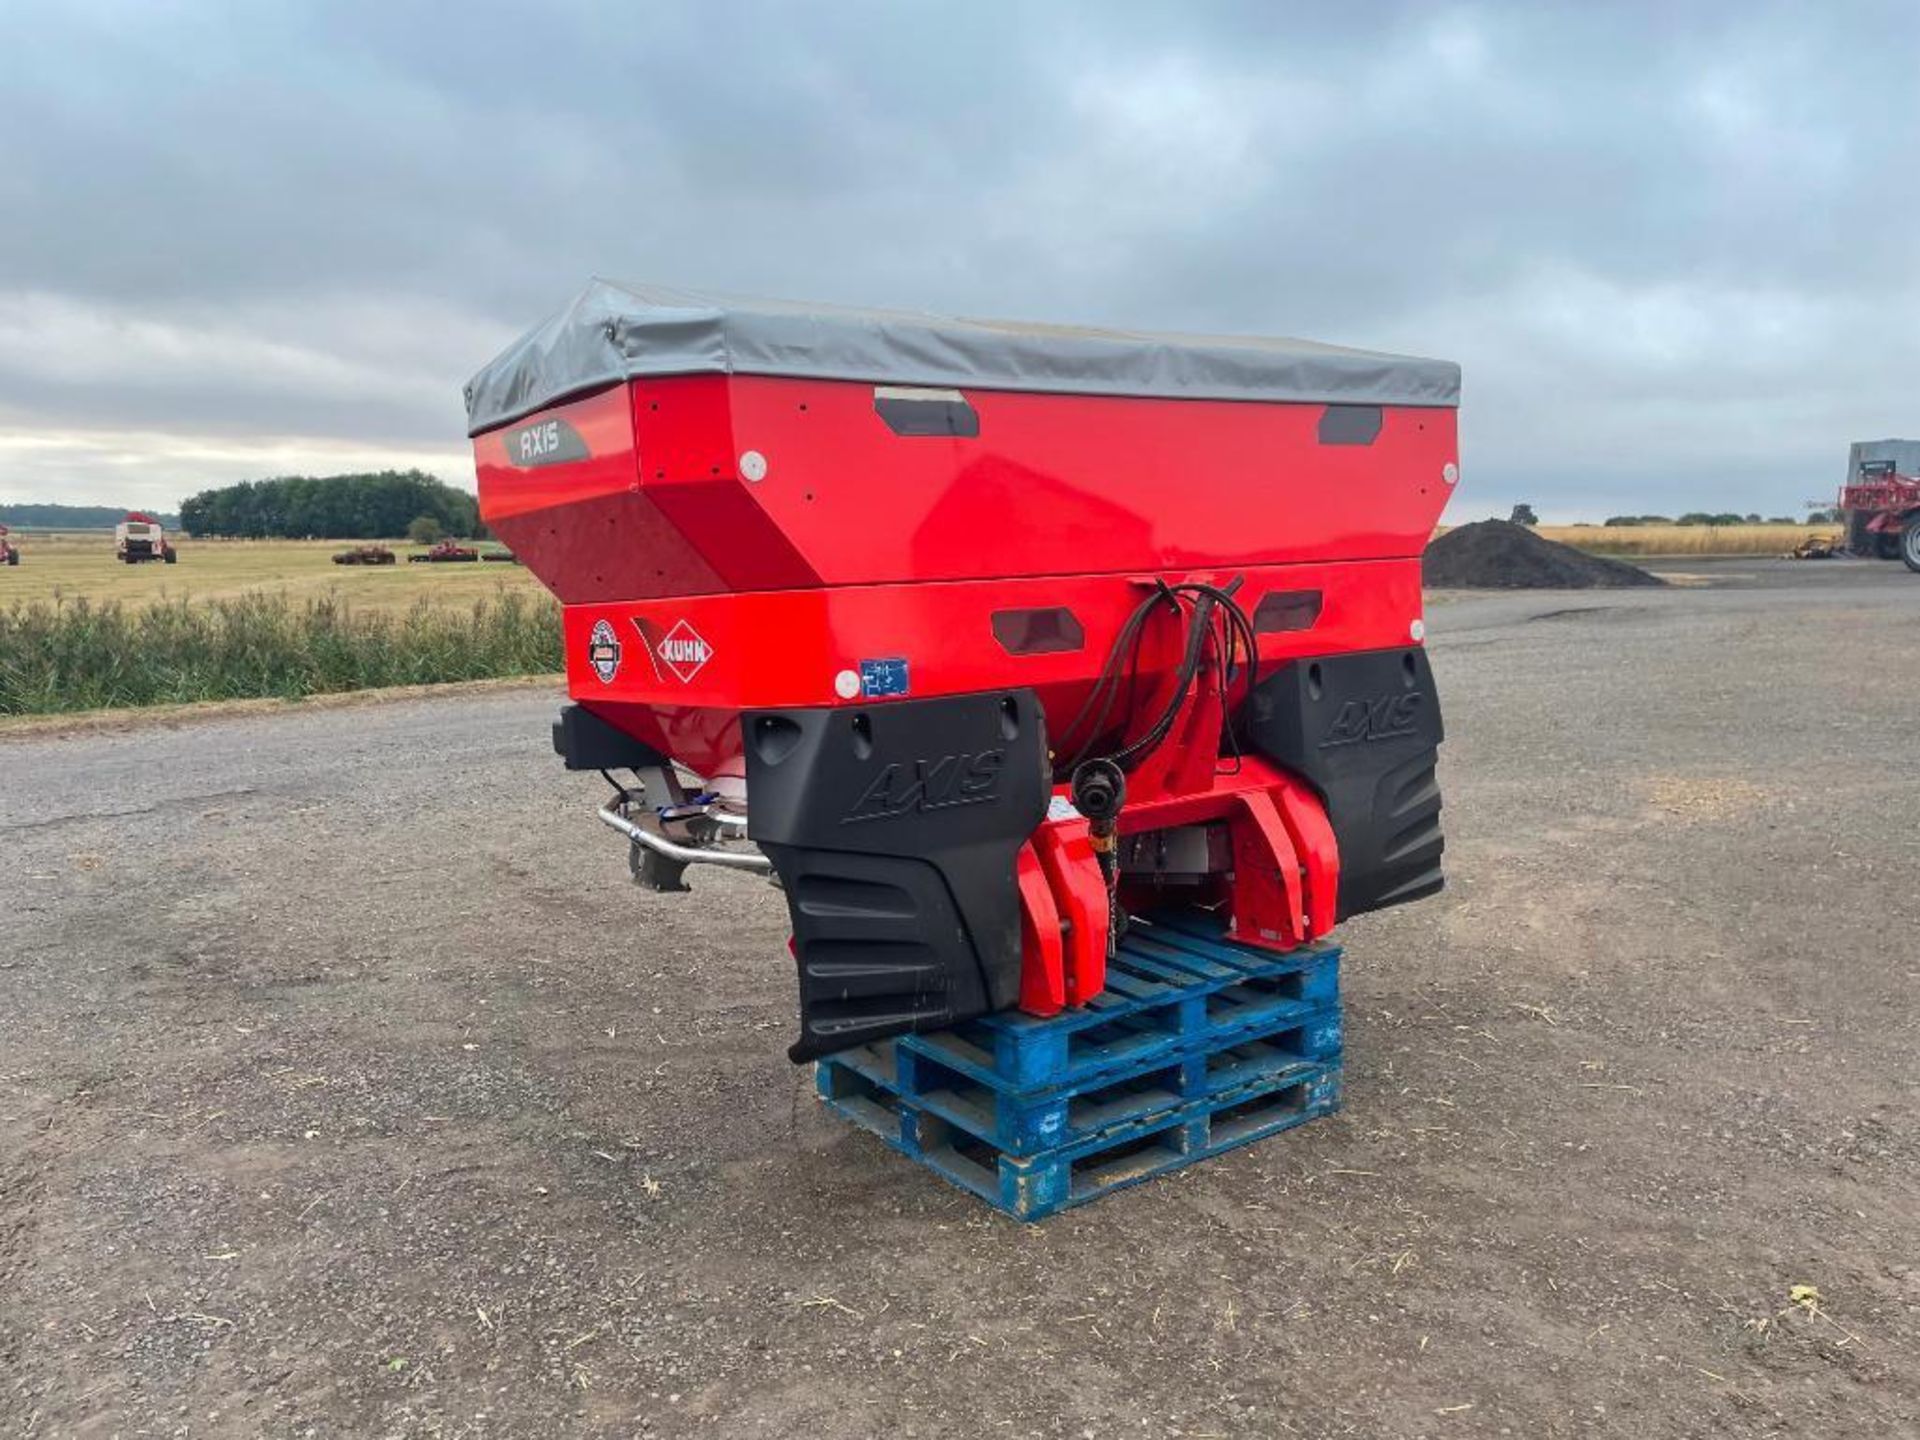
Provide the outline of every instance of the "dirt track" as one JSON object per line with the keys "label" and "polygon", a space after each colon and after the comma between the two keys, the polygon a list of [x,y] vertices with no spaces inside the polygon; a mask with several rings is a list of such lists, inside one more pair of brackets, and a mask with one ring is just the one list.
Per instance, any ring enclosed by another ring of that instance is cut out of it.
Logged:
{"label": "dirt track", "polygon": [[[786,1059],[792,990],[779,897],[746,877],[700,878],[696,896],[640,895],[592,810],[599,782],[563,774],[547,751],[548,696],[504,693],[0,744],[0,1435],[1624,1436],[1920,1434],[1920,885],[1920,581],[1893,566],[1694,565],[1723,585],[1627,595],[1452,600],[1433,609],[1434,653],[1451,732],[1443,767],[1453,886],[1444,898],[1349,925],[1347,1107],[1342,1115],[1030,1229],[1000,1220],[823,1115]],[[1818,1286],[1818,1310],[1792,1306],[1794,1284]]]}

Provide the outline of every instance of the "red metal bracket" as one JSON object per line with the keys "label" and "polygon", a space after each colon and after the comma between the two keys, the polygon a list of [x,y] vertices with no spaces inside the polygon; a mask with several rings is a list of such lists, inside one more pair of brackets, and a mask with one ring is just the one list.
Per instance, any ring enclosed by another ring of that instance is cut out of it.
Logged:
{"label": "red metal bracket", "polygon": [[1031,840],[1017,852],[1016,879],[1021,905],[1022,955],[1019,1009],[1042,1019],[1060,1013],[1067,1000],[1061,919],[1047,874]]}
{"label": "red metal bracket", "polygon": [[[1232,939],[1269,949],[1288,950],[1328,933],[1335,924],[1339,879],[1338,846],[1319,798],[1303,783],[1258,759],[1244,758],[1235,773],[1213,775],[1205,792],[1128,801],[1117,823],[1122,837],[1190,825],[1225,824],[1233,858],[1233,870],[1219,877],[1202,899],[1226,915]],[[1040,1016],[1085,1003],[1104,988],[1109,898],[1082,819],[1071,818],[1044,822],[1022,851],[1018,875],[1023,906],[1023,971],[1021,1009]],[[1141,891],[1135,897],[1144,907],[1153,897]]]}
{"label": "red metal bracket", "polygon": [[1105,989],[1106,942],[1110,916],[1109,896],[1083,819],[1065,819],[1044,823],[1035,834],[1035,847],[1048,878],[1062,923],[1065,1001],[1071,1005],[1083,1004]]}

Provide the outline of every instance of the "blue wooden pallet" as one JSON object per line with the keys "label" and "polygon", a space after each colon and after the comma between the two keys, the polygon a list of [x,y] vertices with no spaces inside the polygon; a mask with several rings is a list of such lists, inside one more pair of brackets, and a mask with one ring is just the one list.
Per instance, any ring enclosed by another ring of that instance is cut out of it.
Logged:
{"label": "blue wooden pallet", "polygon": [[1009,1011],[898,1041],[902,1049],[991,1087],[1014,1091],[1079,1084],[1107,1076],[1131,1074],[1184,1051],[1221,1044],[1232,1037],[1301,1021],[1338,1000],[1338,947],[1314,944],[1281,954],[1233,944],[1205,917],[1134,921],[1107,971],[1105,990],[1084,1006],[1044,1020]]}
{"label": "blue wooden pallet", "polygon": [[1139,1069],[1023,1091],[989,1084],[902,1041],[890,1040],[845,1051],[821,1061],[816,1075],[819,1094],[830,1102],[859,1096],[901,1114],[895,1102],[936,1117],[1007,1154],[1022,1157],[1089,1138],[1120,1124],[1148,1119],[1194,1100],[1209,1099],[1263,1082],[1276,1083],[1338,1057],[1342,1039],[1339,1007],[1330,1005],[1168,1053],[1157,1053]]}
{"label": "blue wooden pallet", "polygon": [[821,1070],[847,1086],[843,1093],[824,1095],[829,1108],[879,1136],[889,1146],[1018,1220],[1034,1221],[1124,1187],[1171,1172],[1334,1111],[1339,1105],[1340,1067],[1337,1063],[1310,1066],[1183,1104],[1170,1111],[1125,1122],[1033,1156],[1015,1156],[884,1089],[854,1086],[860,1077],[852,1069]]}

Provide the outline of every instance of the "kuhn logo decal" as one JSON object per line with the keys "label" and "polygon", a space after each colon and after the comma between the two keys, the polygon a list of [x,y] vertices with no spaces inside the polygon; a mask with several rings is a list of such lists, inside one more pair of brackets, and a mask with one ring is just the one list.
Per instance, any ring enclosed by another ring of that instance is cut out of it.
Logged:
{"label": "kuhn logo decal", "polygon": [[846,824],[900,816],[914,810],[928,812],[996,800],[999,780],[1006,758],[1003,749],[972,754],[962,753],[904,763],[890,763],[869,785],[840,823]]}
{"label": "kuhn logo decal", "polygon": [[508,432],[504,439],[508,462],[522,468],[588,459],[589,452],[582,438],[572,425],[563,419],[554,418],[532,423]]}
{"label": "kuhn logo decal", "polygon": [[1352,700],[1345,703],[1318,746],[1323,749],[1354,743],[1401,738],[1415,733],[1419,710],[1424,698],[1420,691],[1406,694],[1382,696],[1371,700]]}
{"label": "kuhn logo decal", "polygon": [[654,648],[655,655],[684,683],[689,683],[713,656],[713,649],[703,637],[684,619],[674,625]]}
{"label": "kuhn logo decal", "polygon": [[618,673],[622,656],[622,646],[612,625],[606,618],[595,622],[590,635],[588,649],[589,663],[602,684],[610,684]]}

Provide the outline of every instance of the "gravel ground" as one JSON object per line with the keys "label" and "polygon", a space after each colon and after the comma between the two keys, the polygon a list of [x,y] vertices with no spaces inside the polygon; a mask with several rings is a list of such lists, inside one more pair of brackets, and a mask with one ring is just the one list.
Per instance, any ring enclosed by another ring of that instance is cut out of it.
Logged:
{"label": "gravel ground", "polygon": [[551,693],[523,690],[0,742],[0,1436],[1627,1436],[1920,1434],[1920,1064],[1917,1060],[1920,580],[1891,565],[1690,562],[1688,587],[1597,596],[1441,597],[1430,619],[1451,735],[1443,759],[1452,886],[1442,898],[1349,924],[1347,1106],[1340,1115],[1031,1228],[1004,1221],[824,1115],[782,1053],[794,1023],[781,903],[748,877],[700,877],[691,897],[639,894],[593,812],[598,781],[562,773],[546,749]]}

